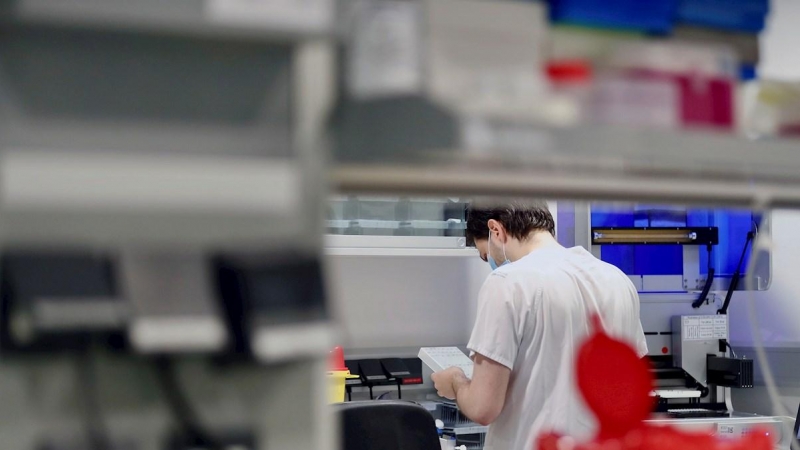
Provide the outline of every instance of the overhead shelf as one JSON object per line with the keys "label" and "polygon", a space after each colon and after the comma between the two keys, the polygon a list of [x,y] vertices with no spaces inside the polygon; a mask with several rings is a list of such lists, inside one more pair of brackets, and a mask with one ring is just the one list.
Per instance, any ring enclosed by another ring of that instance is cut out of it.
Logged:
{"label": "overhead shelf", "polygon": [[54,25],[86,28],[157,32],[171,34],[189,34],[211,36],[227,35],[241,37],[271,38],[278,42],[289,42],[304,38],[331,35],[335,16],[334,0],[309,0],[301,2],[294,0],[275,0],[258,2],[250,0],[190,0],[174,1],[152,0],[17,0],[4,7],[5,16],[16,23],[39,25]]}
{"label": "overhead shelf", "polygon": [[520,135],[525,141],[511,145],[498,145],[491,132],[484,148],[445,150],[435,149],[404,152],[405,158],[396,153],[382,160],[355,161],[351,159],[334,166],[331,173],[332,188],[341,193],[477,196],[482,195],[511,195],[556,198],[655,201],[712,204],[748,207],[800,207],[800,141],[780,140],[751,141],[735,135],[693,131],[672,132],[638,129],[585,127],[574,129],[532,129]]}

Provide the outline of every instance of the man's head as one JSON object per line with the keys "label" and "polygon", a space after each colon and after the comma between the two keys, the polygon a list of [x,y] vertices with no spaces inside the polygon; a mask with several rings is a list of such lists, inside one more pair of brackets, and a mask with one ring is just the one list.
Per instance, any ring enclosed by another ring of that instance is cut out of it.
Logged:
{"label": "man's head", "polygon": [[514,262],[528,253],[532,246],[537,245],[541,239],[552,242],[555,235],[555,222],[545,202],[540,200],[508,200],[504,201],[476,200],[467,209],[466,237],[468,245],[474,245],[479,251],[481,259],[488,262],[489,254],[499,266],[507,259]]}

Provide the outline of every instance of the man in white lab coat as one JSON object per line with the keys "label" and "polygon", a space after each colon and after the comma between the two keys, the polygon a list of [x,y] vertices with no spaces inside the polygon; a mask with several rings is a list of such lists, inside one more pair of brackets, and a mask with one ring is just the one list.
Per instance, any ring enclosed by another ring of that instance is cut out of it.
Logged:
{"label": "man in white lab coat", "polygon": [[617,268],[601,261],[581,247],[566,249],[555,240],[554,219],[543,201],[512,201],[504,203],[473,204],[468,211],[466,238],[476,246],[482,259],[494,268],[479,292],[477,317],[468,346],[475,365],[471,381],[458,367],[434,373],[432,377],[439,395],[456,400],[461,411],[475,422],[489,426],[485,450],[532,450],[536,436],[545,431],[556,431],[580,438],[589,437],[595,430],[595,421],[583,403],[574,381],[574,360],[580,345],[590,330],[590,317],[597,312],[607,333],[630,343],[641,357],[648,353],[639,316],[639,301],[637,291],[627,276]]}

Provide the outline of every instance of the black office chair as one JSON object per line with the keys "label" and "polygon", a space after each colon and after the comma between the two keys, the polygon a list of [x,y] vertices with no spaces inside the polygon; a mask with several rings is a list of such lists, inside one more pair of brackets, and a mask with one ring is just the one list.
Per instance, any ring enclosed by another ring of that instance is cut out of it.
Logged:
{"label": "black office chair", "polygon": [[340,417],[342,426],[342,450],[441,450],[433,416],[423,407],[413,402],[386,400],[384,401],[361,401],[341,403],[333,405]]}

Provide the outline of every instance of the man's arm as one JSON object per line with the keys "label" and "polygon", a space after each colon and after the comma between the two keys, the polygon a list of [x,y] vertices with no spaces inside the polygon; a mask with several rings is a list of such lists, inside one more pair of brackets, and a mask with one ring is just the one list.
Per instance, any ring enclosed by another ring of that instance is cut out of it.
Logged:
{"label": "man's arm", "polygon": [[488,425],[494,422],[501,412],[504,406],[511,370],[503,365],[476,353],[473,358],[474,364],[472,381],[468,379],[460,369],[452,368],[433,374],[432,378],[440,395],[448,398],[455,399],[461,412],[473,421],[482,425]]}

